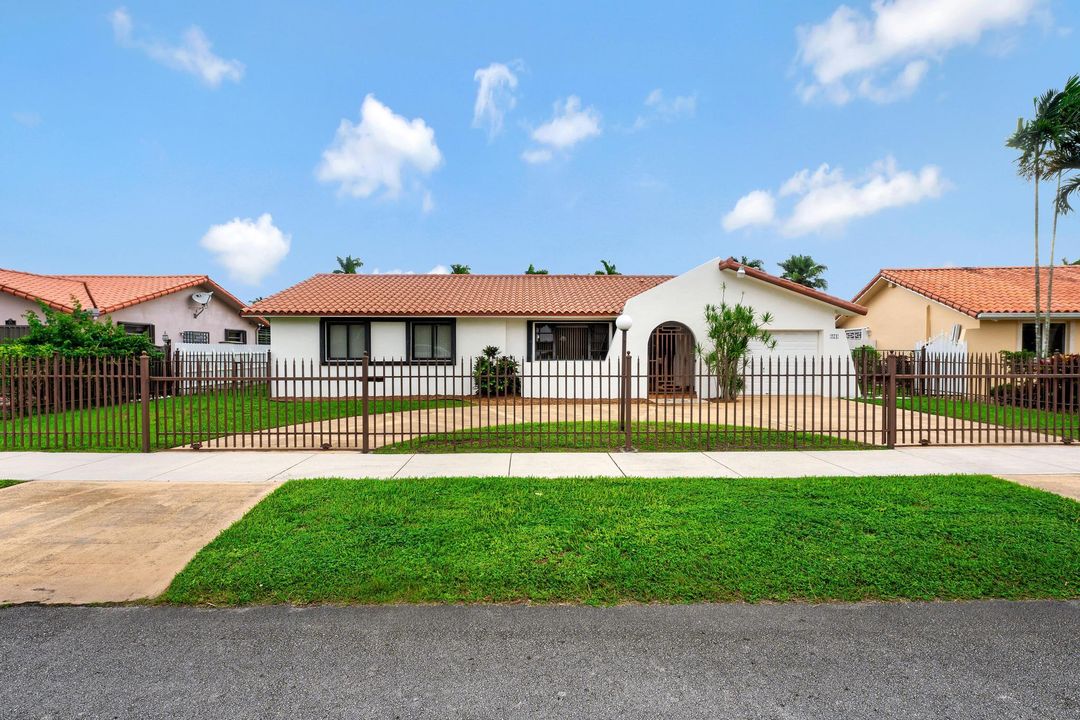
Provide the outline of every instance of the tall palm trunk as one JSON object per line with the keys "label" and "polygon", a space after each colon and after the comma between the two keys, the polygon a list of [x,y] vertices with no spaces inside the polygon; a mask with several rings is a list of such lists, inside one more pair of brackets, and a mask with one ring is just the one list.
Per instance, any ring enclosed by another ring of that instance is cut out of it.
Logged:
{"label": "tall palm trunk", "polygon": [[[1059,213],[1058,205],[1055,201],[1055,206],[1053,218],[1047,286],[1047,300],[1046,315],[1044,323],[1042,355],[1046,357],[1050,355],[1049,343],[1051,336],[1052,297],[1055,257],[1056,235]],[[1057,174],[1057,192],[1055,199],[1061,193],[1061,174],[1060,170]]]}
{"label": "tall palm trunk", "polygon": [[1039,229],[1039,194],[1040,172],[1040,158],[1044,148],[1039,145],[1034,161],[1034,274],[1035,296],[1035,350],[1037,355],[1041,356],[1042,346],[1041,303],[1041,281]]}

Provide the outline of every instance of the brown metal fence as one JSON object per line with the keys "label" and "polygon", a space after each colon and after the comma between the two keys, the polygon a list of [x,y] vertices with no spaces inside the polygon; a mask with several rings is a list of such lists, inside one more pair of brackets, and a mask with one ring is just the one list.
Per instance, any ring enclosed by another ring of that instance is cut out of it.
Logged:
{"label": "brown metal fence", "polygon": [[[0,450],[37,449],[144,450],[175,448],[270,449],[350,449],[362,451],[637,450],[693,450],[872,447],[921,444],[1068,443],[1080,436],[1080,355],[1040,361],[1004,360],[996,356],[889,356],[855,363],[848,357],[753,357],[732,377],[723,379],[698,360],[654,364],[629,355],[604,361],[538,361],[478,358],[447,364],[416,364],[397,359],[369,360],[343,366],[273,358],[267,352],[244,355],[175,354],[167,358],[0,359]],[[679,378],[656,377],[673,367]]]}
{"label": "brown metal fence", "polygon": [[23,337],[29,333],[29,326],[21,325],[0,325],[0,344]]}

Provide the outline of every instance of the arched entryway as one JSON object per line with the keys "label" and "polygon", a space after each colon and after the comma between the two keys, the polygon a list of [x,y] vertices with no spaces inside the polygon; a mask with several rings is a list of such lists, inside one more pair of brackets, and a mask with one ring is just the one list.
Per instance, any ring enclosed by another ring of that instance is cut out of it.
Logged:
{"label": "arched entryway", "polygon": [[657,326],[650,335],[648,347],[648,390],[650,394],[668,395],[693,393],[694,383],[694,337],[689,328],[682,323],[671,321]]}

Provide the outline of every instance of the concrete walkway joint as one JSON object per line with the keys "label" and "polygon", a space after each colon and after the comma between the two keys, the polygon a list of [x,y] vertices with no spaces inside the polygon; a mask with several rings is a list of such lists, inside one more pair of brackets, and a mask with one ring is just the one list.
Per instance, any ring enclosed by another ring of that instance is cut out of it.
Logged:
{"label": "concrete walkway joint", "polygon": [[661,453],[477,453],[399,455],[365,454],[349,451],[210,451],[143,454],[0,452],[0,479],[49,481],[267,483],[299,478],[331,477],[388,479],[457,476],[598,477],[776,477],[943,474],[948,473],[980,473],[1019,477],[1080,475],[1080,446],[996,446],[910,448],[887,450],[681,452]]}

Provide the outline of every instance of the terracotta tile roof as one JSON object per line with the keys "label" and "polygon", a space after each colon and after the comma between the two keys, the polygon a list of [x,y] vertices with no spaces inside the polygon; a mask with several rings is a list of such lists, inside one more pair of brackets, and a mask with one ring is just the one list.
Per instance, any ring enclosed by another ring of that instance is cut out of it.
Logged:
{"label": "terracotta tile roof", "polygon": [[57,309],[71,310],[76,301],[85,308],[95,307],[84,283],[60,277],[27,273],[12,270],[0,269],[0,291],[25,299],[34,300],[40,299],[50,306]]}
{"label": "terracotta tile roof", "polygon": [[552,316],[616,316],[629,298],[669,280],[671,276],[599,275],[399,275],[319,274],[254,304],[247,311],[265,316]]}
{"label": "terracotta tile roof", "polygon": [[[1034,269],[1031,265],[1010,267],[972,267],[905,269],[882,269],[856,297],[857,302],[880,280],[891,282],[973,317],[986,313],[1008,313],[1029,314],[1034,312]],[[1054,266],[1053,312],[1080,312],[1080,266]],[[1045,311],[1047,272],[1046,267],[1042,271],[1043,305]]]}
{"label": "terracotta tile roof", "polygon": [[0,291],[31,300],[39,299],[55,309],[72,311],[76,301],[85,309],[96,308],[105,314],[188,288],[206,285],[233,307],[241,309],[245,306],[242,302],[205,275],[46,275],[12,270],[0,269]]}
{"label": "terracotta tile roof", "polygon": [[749,266],[743,266],[733,258],[729,258],[720,262],[719,266],[721,270],[728,270],[736,272],[742,267],[748,277],[758,279],[830,305],[850,313],[861,315],[867,315],[867,308],[854,302],[850,302],[823,292]]}

